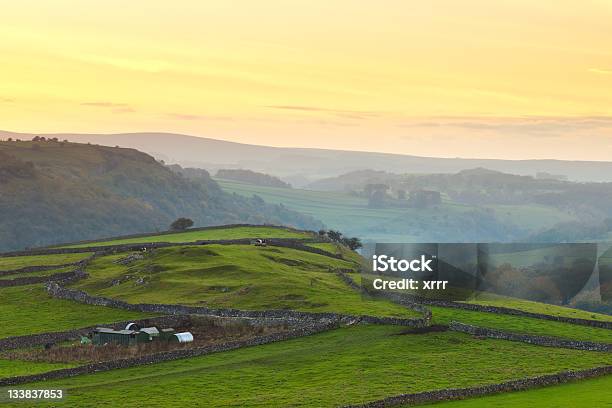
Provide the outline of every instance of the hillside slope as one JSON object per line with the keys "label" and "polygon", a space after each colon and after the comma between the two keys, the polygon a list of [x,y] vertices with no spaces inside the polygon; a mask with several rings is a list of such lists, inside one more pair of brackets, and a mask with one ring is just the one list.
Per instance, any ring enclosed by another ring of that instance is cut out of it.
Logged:
{"label": "hillside slope", "polygon": [[273,223],[309,229],[321,228],[321,223],[280,206],[266,204],[261,199],[241,197],[223,192],[205,172],[196,180],[190,180],[173,172],[150,156],[135,150],[91,145],[48,141],[40,142],[14,142],[0,142],[0,214],[0,251],[114,235],[167,229],[170,222],[178,217],[190,217],[199,226],[241,222],[254,224]]}

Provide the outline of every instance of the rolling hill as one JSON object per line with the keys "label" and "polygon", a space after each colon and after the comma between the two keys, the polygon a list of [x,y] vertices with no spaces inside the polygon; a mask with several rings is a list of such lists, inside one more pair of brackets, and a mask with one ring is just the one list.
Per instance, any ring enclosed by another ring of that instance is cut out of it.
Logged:
{"label": "rolling hill", "polygon": [[196,181],[190,180],[172,171],[145,153],[129,149],[45,140],[41,141],[0,141],[0,251],[122,234],[165,230],[172,221],[179,217],[189,217],[199,226],[233,223],[263,224],[267,223],[282,224],[309,229],[318,229],[323,225],[314,219],[276,205],[268,205],[260,199],[246,198],[225,193],[204,171]]}
{"label": "rolling hill", "polygon": [[[71,283],[55,283],[81,294],[75,299],[57,298],[57,294],[39,285],[0,287],[0,303],[10,311],[0,318],[5,329],[0,335],[0,387],[18,381],[12,388],[58,388],[66,391],[65,400],[36,402],[36,406],[75,406],[102,405],[143,406],[142,396],[147,395],[147,407],[182,406],[201,400],[208,406],[347,406],[378,402],[394,396],[446,393],[463,388],[468,389],[464,402],[439,404],[465,406],[504,406],[511,402],[534,407],[548,407],[551,400],[560,405],[578,392],[585,400],[572,399],[573,406],[586,408],[607,401],[612,361],[609,352],[574,348],[583,344],[604,348],[612,345],[612,330],[600,324],[611,321],[609,316],[509,298],[495,298],[496,304],[541,313],[540,318],[439,306],[425,308],[431,312],[431,321],[415,328],[401,324],[425,315],[422,311],[389,300],[364,296],[340,276],[359,282],[360,257],[339,244],[318,240],[314,233],[264,226],[216,228],[179,233],[108,239],[91,245],[112,245],[112,252],[101,252],[84,267],[87,273]],[[77,350],[108,347],[80,344],[80,334],[66,335],[57,332],[99,324],[155,317],[134,309],[136,305],[158,303],[180,315],[195,313],[180,307],[196,307],[200,317],[216,318],[216,330],[235,321],[257,326],[266,312],[275,320],[310,325],[317,319],[337,322],[318,333],[305,332],[288,339],[265,336],[243,343],[216,337],[214,345],[201,350],[178,345],[174,351],[151,354],[153,360],[120,360],[116,367],[111,360],[96,360],[90,367],[66,353],[61,362],[47,358],[45,343],[50,336],[64,336],[51,349]],[[56,248],[17,257],[0,257],[0,264],[7,268],[75,262],[89,256],[87,244],[63,244],[65,253],[55,254]],[[534,378],[553,377],[552,382],[540,383],[537,389],[492,394],[499,383],[529,381]],[[476,336],[452,328],[457,322],[522,336],[511,341],[484,334]],[[269,237],[269,246],[258,246],[222,240],[259,237]],[[600,378],[566,380],[568,369],[573,373],[601,370]],[[120,245],[134,243],[166,243],[161,247],[138,251]],[[554,321],[549,318],[565,316],[596,322],[600,327],[563,321]],[[230,317],[238,313],[256,313],[252,319]],[[98,295],[95,305],[85,303],[86,296]],[[549,341],[545,344],[530,343],[541,336]],[[293,319],[281,319],[284,313],[292,313]],[[492,387],[484,393],[469,390]],[[570,380],[571,384],[544,387]],[[336,312],[346,317],[333,321]],[[404,406],[400,397],[393,406]],[[435,402],[424,397],[420,403]],[[45,382],[35,375],[47,376]],[[127,302],[109,303],[108,299]],[[393,317],[401,320],[379,320]]]}
{"label": "rolling hill", "polygon": [[[612,162],[600,162],[549,160],[514,160],[439,158],[380,153],[298,148],[282,148],[243,144],[207,138],[167,133],[145,132],[141,133],[106,134],[79,134],[65,133],[42,136],[56,137],[76,142],[135,148],[171,163],[177,163],[183,166],[205,168],[211,171],[227,168],[240,168],[258,171],[281,177],[298,188],[317,179],[335,176],[356,170],[369,169],[382,170],[400,173],[455,173],[462,170],[481,167],[512,174],[525,175],[534,175],[538,173],[560,174],[577,181],[612,181]],[[34,135],[9,132],[0,132],[0,137],[31,139]]]}

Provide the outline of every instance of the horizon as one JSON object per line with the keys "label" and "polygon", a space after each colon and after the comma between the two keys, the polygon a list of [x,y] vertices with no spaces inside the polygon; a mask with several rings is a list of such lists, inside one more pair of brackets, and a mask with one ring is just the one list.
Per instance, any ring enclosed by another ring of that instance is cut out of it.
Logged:
{"label": "horizon", "polygon": [[612,37],[612,5],[595,0],[541,6],[524,1],[501,5],[478,0],[460,4],[447,0],[414,5],[392,0],[359,3],[311,1],[288,4],[272,1],[208,5],[186,0],[179,9],[173,5],[109,2],[98,8],[73,0],[36,3],[37,13],[32,13],[29,2],[13,3],[2,8],[6,23],[0,26],[3,74],[0,81],[0,113],[5,127],[28,133],[115,133],[150,128],[165,132],[204,135],[213,139],[260,145],[379,152],[431,157],[608,161],[612,148],[612,55],[608,45]]}
{"label": "horizon", "polygon": [[[0,134],[5,133],[28,136],[40,136],[47,137],[51,136],[70,135],[80,136],[84,135],[105,136],[132,135],[159,134],[158,135],[178,136],[194,138],[259,147],[285,149],[295,149],[318,150],[343,152],[381,154],[433,159],[481,160],[524,161],[552,161],[575,162],[601,162],[603,163],[612,162],[612,159],[608,160],[600,160],[592,159],[588,160],[572,159],[540,158],[536,157],[515,159],[511,158],[487,157],[468,157],[446,156],[429,156],[404,153],[365,150],[347,149],[337,148],[339,149],[311,146],[303,146],[281,145],[277,146],[271,145],[258,144],[222,139],[212,137],[189,134],[157,131],[139,131],[108,133],[89,133],[55,132],[49,133],[37,132],[27,133],[11,131],[0,129]],[[133,148],[126,146],[119,146],[123,148]],[[83,142],[68,141],[75,143],[85,143]]]}

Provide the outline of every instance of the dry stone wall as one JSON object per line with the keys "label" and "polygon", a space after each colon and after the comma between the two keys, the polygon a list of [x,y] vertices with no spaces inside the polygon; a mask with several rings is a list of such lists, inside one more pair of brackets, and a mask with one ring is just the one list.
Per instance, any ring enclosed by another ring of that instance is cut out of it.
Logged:
{"label": "dry stone wall", "polygon": [[469,398],[504,392],[520,391],[535,388],[554,385],[584,379],[612,374],[612,366],[603,366],[595,368],[577,371],[566,371],[555,374],[521,379],[495,384],[474,387],[454,389],[448,389],[410,394],[404,394],[362,404],[349,405],[344,408],[382,408],[393,407],[403,405],[413,405]]}
{"label": "dry stone wall", "polygon": [[612,344],[598,343],[585,341],[561,339],[553,337],[532,335],[512,333],[486,328],[465,324],[452,321],[448,329],[473,335],[505,340],[522,342],[537,345],[551,347],[568,348],[582,350],[608,352],[612,351]]}

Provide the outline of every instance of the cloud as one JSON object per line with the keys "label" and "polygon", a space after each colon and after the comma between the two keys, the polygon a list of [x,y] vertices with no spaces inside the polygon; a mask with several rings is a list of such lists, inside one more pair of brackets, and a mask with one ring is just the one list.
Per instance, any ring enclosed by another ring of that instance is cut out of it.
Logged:
{"label": "cloud", "polygon": [[121,103],[107,102],[85,102],[80,104],[83,106],[97,107],[106,108],[130,108],[128,104]]}
{"label": "cloud", "polygon": [[348,110],[331,109],[320,107],[305,106],[291,105],[270,105],[265,107],[267,108],[285,110],[290,110],[308,112],[315,112],[331,114],[340,117],[352,119],[363,119],[380,116],[379,112],[368,111]]}
{"label": "cloud", "polygon": [[592,73],[594,73],[604,75],[612,75],[612,69],[606,69],[594,68],[590,68],[588,71]]}
{"label": "cloud", "polygon": [[205,117],[200,115],[187,114],[173,113],[168,113],[167,116],[168,116],[175,119],[184,120],[200,120],[205,119]]}
{"label": "cloud", "polygon": [[464,117],[417,120],[401,122],[397,126],[402,128],[423,129],[454,129],[475,132],[483,132],[503,134],[519,134],[543,136],[554,136],[585,131],[598,131],[609,135],[612,131],[612,116],[584,116],[582,117],[542,117],[488,118]]}
{"label": "cloud", "polygon": [[202,120],[208,120],[229,121],[233,121],[234,118],[227,116],[208,116],[196,114],[171,113],[166,113],[166,117],[167,116],[174,119],[187,121]]}
{"label": "cloud", "polygon": [[102,101],[95,102],[85,102],[81,103],[81,106],[85,106],[90,107],[106,109],[112,109],[112,113],[120,114],[129,113],[133,113],[137,111],[134,108],[127,104],[123,103],[118,103]]}
{"label": "cloud", "polygon": [[123,108],[119,108],[113,109],[112,113],[119,113],[117,114],[126,113],[132,113],[136,112],[136,110],[130,107],[125,107]]}

